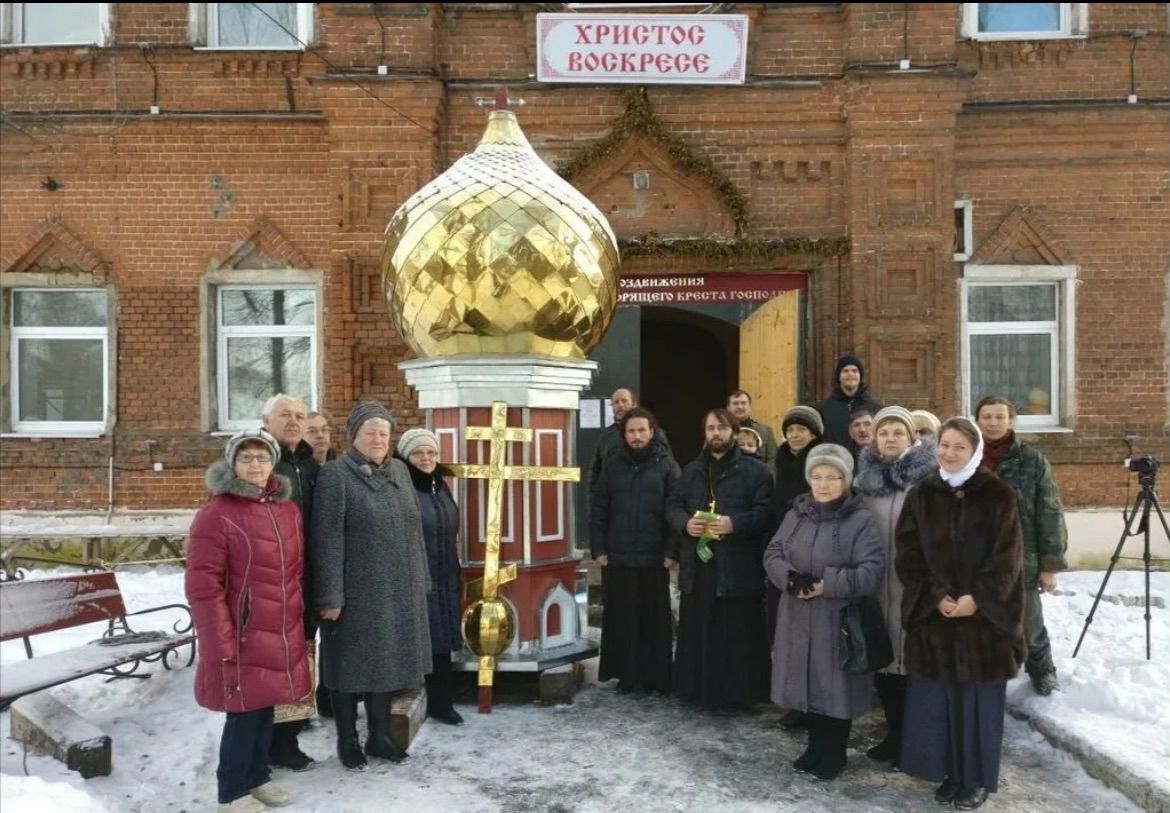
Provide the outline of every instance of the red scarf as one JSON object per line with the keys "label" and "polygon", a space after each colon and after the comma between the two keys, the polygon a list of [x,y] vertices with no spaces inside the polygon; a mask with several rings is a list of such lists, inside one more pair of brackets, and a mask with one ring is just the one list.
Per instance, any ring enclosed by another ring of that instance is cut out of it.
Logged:
{"label": "red scarf", "polygon": [[1014,440],[1014,431],[1010,430],[1002,438],[994,441],[984,438],[983,465],[994,473],[998,466],[1007,456]]}

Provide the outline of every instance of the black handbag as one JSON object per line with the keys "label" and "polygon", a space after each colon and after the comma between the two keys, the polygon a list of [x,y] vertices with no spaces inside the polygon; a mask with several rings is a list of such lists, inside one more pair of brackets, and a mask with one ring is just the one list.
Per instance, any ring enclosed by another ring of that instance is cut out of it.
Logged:
{"label": "black handbag", "polygon": [[841,610],[840,634],[841,638],[841,667],[847,674],[865,674],[875,672],[889,665],[894,658],[892,645],[886,628],[884,616],[877,598],[870,596],[851,599]]}

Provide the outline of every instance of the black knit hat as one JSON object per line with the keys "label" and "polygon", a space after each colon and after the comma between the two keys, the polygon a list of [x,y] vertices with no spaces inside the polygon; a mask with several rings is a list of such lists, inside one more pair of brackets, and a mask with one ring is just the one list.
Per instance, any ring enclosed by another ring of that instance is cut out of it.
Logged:
{"label": "black knit hat", "polygon": [[834,381],[839,383],[841,370],[845,367],[851,365],[857,367],[862,381],[865,379],[865,367],[862,361],[856,356],[849,354],[843,354],[837,361],[834,374]]}
{"label": "black knit hat", "polygon": [[351,441],[355,438],[362,425],[367,421],[373,419],[380,419],[389,422],[392,431],[396,425],[393,416],[382,404],[371,401],[366,401],[354,405],[348,417],[346,427],[348,436]]}

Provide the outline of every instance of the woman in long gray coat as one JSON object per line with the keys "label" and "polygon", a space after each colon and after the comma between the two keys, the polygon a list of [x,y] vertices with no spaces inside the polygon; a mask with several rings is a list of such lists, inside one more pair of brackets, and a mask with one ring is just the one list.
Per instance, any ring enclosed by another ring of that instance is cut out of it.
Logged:
{"label": "woman in long gray coat", "polygon": [[886,563],[878,593],[894,655],[893,663],[874,674],[874,682],[885,713],[887,729],[883,741],[866,751],[869,758],[898,766],[902,737],[902,720],[905,708],[906,672],[904,661],[904,634],[901,618],[903,587],[893,566],[896,525],[908,490],[938,469],[933,444],[915,444],[916,424],[913,414],[901,406],[886,406],[875,415],[875,444],[860,451],[855,487],[864,505],[874,515],[882,540]]}
{"label": "woman in long gray coat", "polygon": [[405,463],[390,456],[393,420],[388,410],[374,402],[356,404],[346,424],[352,446],[342,457],[323,468],[315,486],[312,526],[315,602],[322,620],[322,655],[325,681],[332,694],[340,760],[348,770],[365,770],[366,764],[356,731],[357,700],[364,694],[369,732],[364,753],[400,763],[407,755],[390,741],[390,692],[419,686],[431,668],[431,648],[427,615],[428,572],[419,508]]}
{"label": "woman in long gray coat", "polygon": [[834,443],[815,447],[806,460],[806,474],[812,492],[798,497],[766,550],[764,564],[769,579],[783,591],[773,647],[772,700],[779,706],[806,712],[808,747],[792,766],[825,781],[835,778],[845,766],[847,742],[853,720],[869,711],[872,680],[868,675],[848,675],[841,667],[840,612],[850,599],[875,593],[885,564],[882,542],[871,514],[850,491],[854,462],[849,451]]}

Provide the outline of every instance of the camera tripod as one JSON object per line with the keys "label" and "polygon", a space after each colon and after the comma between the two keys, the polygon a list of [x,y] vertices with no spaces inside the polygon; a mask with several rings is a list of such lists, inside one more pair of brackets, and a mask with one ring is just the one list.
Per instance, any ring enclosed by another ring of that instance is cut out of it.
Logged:
{"label": "camera tripod", "polygon": [[[1078,653],[1110,577],[1121,555],[1126,539],[1140,534],[1144,534],[1144,551],[1143,556],[1145,575],[1146,660],[1151,660],[1150,618],[1150,574],[1151,570],[1150,537],[1150,519],[1151,511],[1155,512],[1168,539],[1170,539],[1170,528],[1158,502],[1155,488],[1156,468],[1139,473],[1140,491],[1128,516],[1126,524],[1086,620],[1073,653],[1074,659]],[[1130,528],[1139,516],[1140,520],[1136,528],[1131,532]]]}

